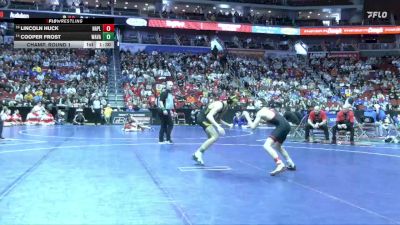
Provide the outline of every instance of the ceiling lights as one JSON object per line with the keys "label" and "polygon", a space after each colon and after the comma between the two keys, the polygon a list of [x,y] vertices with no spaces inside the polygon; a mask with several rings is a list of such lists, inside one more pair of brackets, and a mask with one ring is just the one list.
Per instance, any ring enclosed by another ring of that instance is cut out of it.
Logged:
{"label": "ceiling lights", "polygon": [[223,9],[227,9],[231,7],[230,6],[226,4],[220,4],[219,7]]}

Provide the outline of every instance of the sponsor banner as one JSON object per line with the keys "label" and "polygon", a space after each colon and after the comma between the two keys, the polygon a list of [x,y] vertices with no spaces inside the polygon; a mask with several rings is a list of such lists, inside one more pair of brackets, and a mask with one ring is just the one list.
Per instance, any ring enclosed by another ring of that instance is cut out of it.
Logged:
{"label": "sponsor banner", "polygon": [[344,52],[340,51],[336,51],[334,52],[309,52],[308,54],[309,58],[326,58],[324,57],[331,58],[359,58],[360,55],[359,52],[355,51]]}
{"label": "sponsor banner", "polygon": [[265,50],[253,49],[244,49],[229,48],[227,49],[229,53],[229,54],[236,55],[251,57],[263,57],[265,54]]}
{"label": "sponsor banner", "polygon": [[252,32],[255,33],[273,34],[290,35],[300,35],[300,30],[299,28],[285,27],[280,27],[262,26],[252,26]]}
{"label": "sponsor banner", "polygon": [[350,35],[373,34],[400,34],[400,26],[350,26],[348,27],[324,27],[304,28],[300,28],[300,34],[303,35],[322,35],[320,36],[327,35]]}
{"label": "sponsor banner", "polygon": [[329,52],[327,55],[328,58],[359,58],[359,52]]}
{"label": "sponsor banner", "polygon": [[310,58],[325,58],[327,56],[327,52],[310,52],[308,53],[309,57]]}
{"label": "sponsor banner", "polygon": [[26,13],[18,12],[10,12],[9,18],[10,17],[12,19],[16,18],[25,19],[29,19],[30,17],[30,15]]}
{"label": "sponsor banner", "polygon": [[333,127],[336,123],[336,119],[337,115],[335,112],[328,112],[327,115],[328,121],[328,125],[329,127]]}
{"label": "sponsor banner", "polygon": [[288,51],[271,50],[265,50],[265,52],[264,57],[267,58],[280,58],[295,57],[297,53]]}
{"label": "sponsor banner", "polygon": [[400,34],[400,26],[354,26],[332,27],[317,27],[305,28],[283,27],[261,26],[255,26],[240,24],[209,22],[204,22],[177,20],[151,19],[147,22],[149,27],[180,29],[205,30],[221,31],[262,33],[268,34],[289,35],[300,35],[309,36],[318,35],[322,36],[329,35],[350,35],[373,34]]}
{"label": "sponsor banner", "polygon": [[209,27],[214,28],[213,30],[221,31],[225,31],[242,32],[250,33],[252,32],[251,29],[252,26],[250,25],[236,24],[218,23],[206,23],[206,26],[204,27],[207,27],[207,25],[212,25]]}
{"label": "sponsor banner", "polygon": [[126,20],[126,24],[133,26],[145,26],[146,28],[147,24],[147,20],[139,18],[129,18]]}
{"label": "sponsor banner", "polygon": [[129,115],[133,115],[133,117],[141,123],[146,124],[152,124],[152,115],[150,111],[148,112],[112,112],[111,119],[112,124],[125,124]]}
{"label": "sponsor banner", "polygon": [[241,32],[245,32],[249,33],[252,31],[251,27],[253,26],[249,25],[237,24],[224,23],[210,22],[199,22],[191,21],[173,20],[153,19],[149,19],[148,24],[149,28],[150,27],[168,28],[181,29],[205,30],[224,31]]}
{"label": "sponsor banner", "polygon": [[122,43],[121,42],[120,47],[121,50],[134,52],[143,51],[150,53],[154,51],[163,52],[184,53],[198,54],[202,54],[211,52],[211,48],[209,47],[203,47],[187,46],[165,45],[142,44],[130,43]]}

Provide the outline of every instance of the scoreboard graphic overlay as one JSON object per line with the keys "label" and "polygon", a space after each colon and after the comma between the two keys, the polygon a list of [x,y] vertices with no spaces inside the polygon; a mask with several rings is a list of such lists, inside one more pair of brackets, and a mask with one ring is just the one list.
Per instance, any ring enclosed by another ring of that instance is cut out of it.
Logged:
{"label": "scoreboard graphic overlay", "polygon": [[114,18],[93,18],[91,19],[14,19],[15,29],[14,44],[14,48],[66,48],[79,48],[102,49],[110,49],[114,48],[114,41],[115,37],[114,28]]}

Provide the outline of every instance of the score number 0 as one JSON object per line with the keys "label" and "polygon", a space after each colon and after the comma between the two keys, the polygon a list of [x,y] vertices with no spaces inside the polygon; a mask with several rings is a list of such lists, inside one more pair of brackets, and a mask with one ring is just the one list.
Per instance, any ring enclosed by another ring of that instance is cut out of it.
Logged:
{"label": "score number 0", "polygon": [[103,32],[114,32],[114,24],[103,24]]}

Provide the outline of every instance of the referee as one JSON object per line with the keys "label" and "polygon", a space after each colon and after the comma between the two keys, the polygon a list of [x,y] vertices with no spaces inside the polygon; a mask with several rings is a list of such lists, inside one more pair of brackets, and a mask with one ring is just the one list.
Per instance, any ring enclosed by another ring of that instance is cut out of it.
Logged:
{"label": "referee", "polygon": [[96,96],[92,104],[92,111],[95,115],[95,124],[96,126],[99,122],[101,126],[102,117],[101,119],[101,114],[102,106],[98,96]]}
{"label": "referee", "polygon": [[166,86],[166,88],[161,92],[160,97],[158,102],[159,110],[159,115],[161,122],[161,126],[159,134],[159,144],[164,143],[164,134],[166,134],[166,143],[171,144],[173,143],[171,139],[171,134],[173,127],[173,122],[171,113],[174,108],[174,96],[173,96],[171,91],[173,86],[173,82],[171,81],[167,81]]}
{"label": "referee", "polygon": [[0,112],[0,139],[4,139],[3,135],[2,134],[3,130],[4,122],[7,118],[9,111],[8,113],[8,108],[4,106]]}

